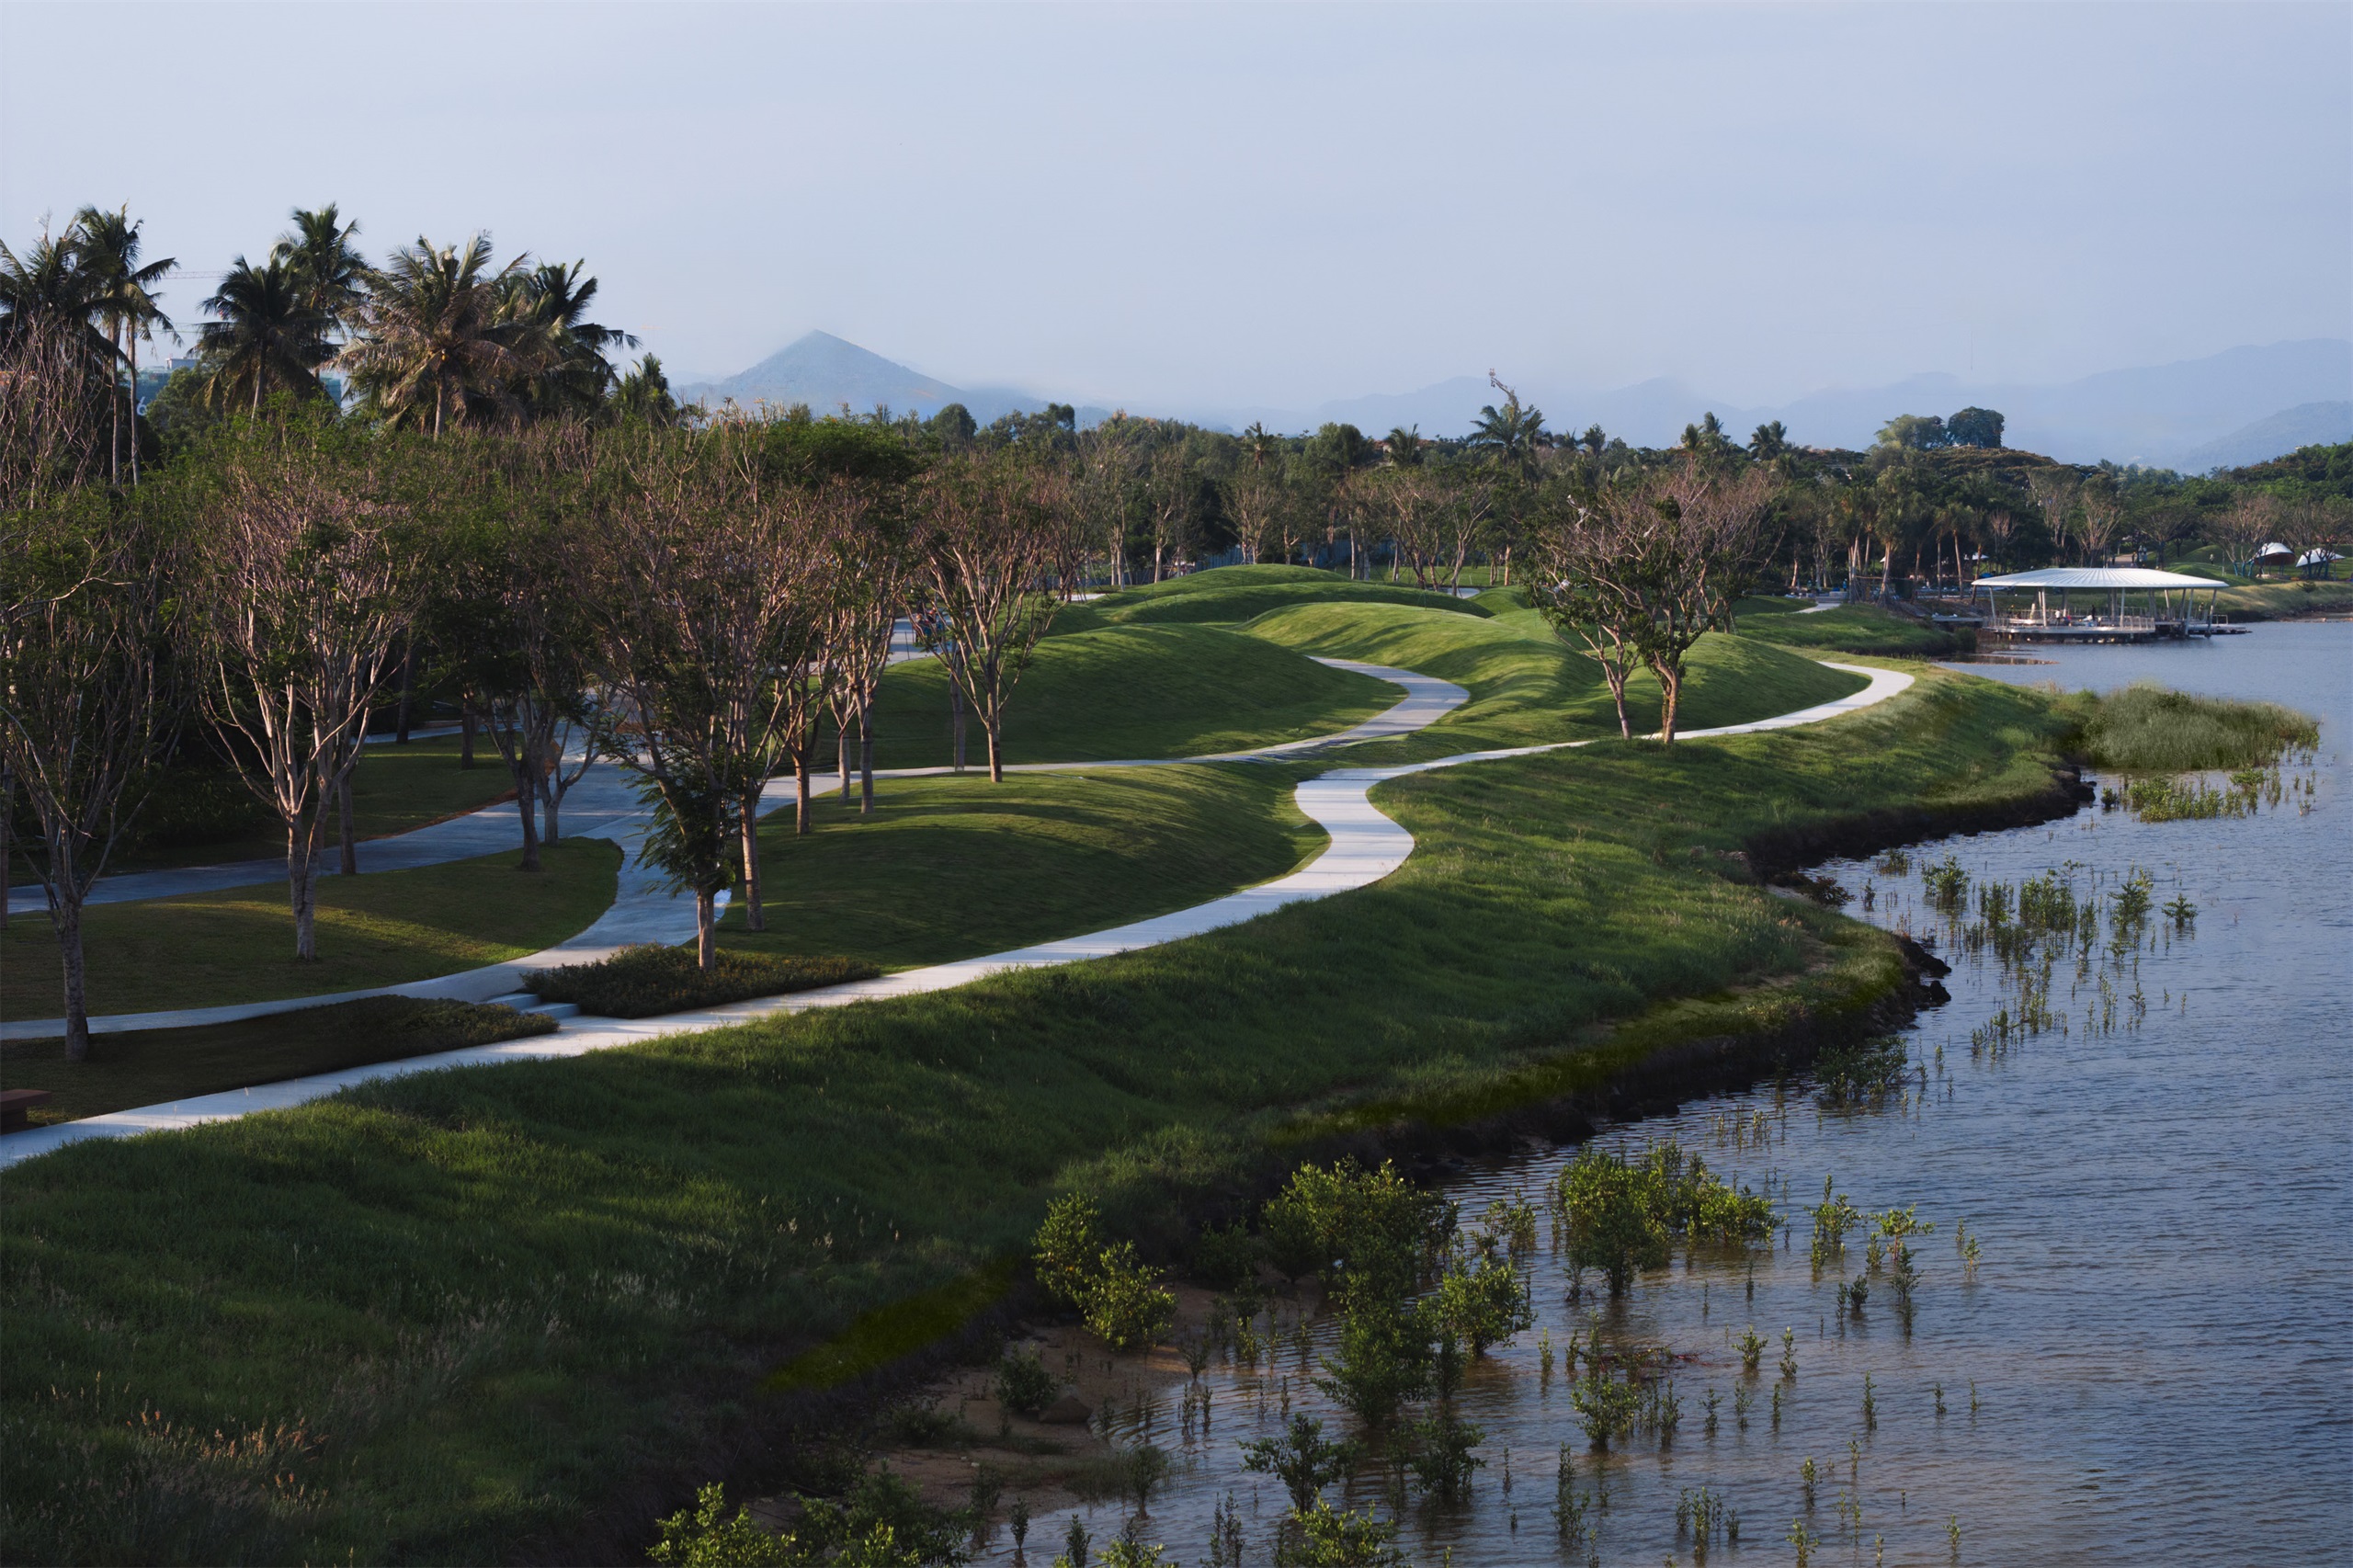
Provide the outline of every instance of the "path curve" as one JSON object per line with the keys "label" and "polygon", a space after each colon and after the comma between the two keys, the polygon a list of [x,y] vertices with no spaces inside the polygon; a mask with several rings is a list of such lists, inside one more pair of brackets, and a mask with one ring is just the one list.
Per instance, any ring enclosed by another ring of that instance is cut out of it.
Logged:
{"label": "path curve", "polygon": [[[1594,742],[1586,740],[1466,754],[1392,767],[1336,769],[1302,783],[1295,793],[1300,809],[1330,834],[1331,844],[1313,862],[1286,877],[1189,908],[1097,933],[799,994],[635,1020],[576,1017],[562,1021],[557,1033],[386,1062],[200,1096],[17,1132],[0,1142],[0,1170],[80,1140],[178,1129],[305,1103],[361,1084],[420,1072],[522,1061],[564,1059],[666,1036],[731,1027],[766,1017],[943,990],[1006,971],[1051,967],[1123,953],[1221,929],[1285,906],[1371,885],[1402,867],[1415,845],[1411,834],[1371,804],[1369,791],[1382,781],[1438,768],[1579,747]],[[1912,687],[1915,677],[1901,672],[1822,661],[1828,667],[1865,676],[1866,688],[1845,699],[1749,723],[1683,732],[1682,740],[1748,734],[1821,722],[1874,706]],[[1381,677],[1445,686],[1401,670]],[[1043,768],[1107,765],[1033,765]]]}
{"label": "path curve", "polygon": [[[94,1035],[223,1024],[382,995],[483,1002],[516,994],[529,970],[600,961],[634,944],[674,945],[693,938],[697,926],[692,900],[670,890],[662,875],[640,863],[637,851],[649,821],[642,806],[632,799],[626,812],[606,809],[596,817],[605,831],[567,836],[598,836],[619,844],[624,853],[614,901],[591,926],[549,949],[494,964],[401,984],[206,1007],[95,1015],[88,1021]],[[1435,722],[1469,700],[1465,687],[1413,672],[1348,660],[1320,658],[1315,662],[1402,686],[1406,698],[1369,720],[1343,732],[1253,749],[1191,757],[1010,765],[1007,772],[1051,772],[1161,767],[1215,761],[1290,760],[1336,746],[1411,733]],[[506,838],[483,848],[476,833],[461,857],[427,846],[403,864],[425,865],[519,846],[519,823],[511,802],[473,815],[501,818]],[[63,1017],[0,1021],[0,1041],[62,1038],[66,1029]],[[763,793],[763,815],[793,803],[798,780],[783,777],[771,780]],[[878,779],[943,776],[955,769],[943,767],[879,771]],[[379,843],[392,845],[456,825],[447,822]],[[606,769],[610,779],[626,780],[619,769]],[[282,879],[283,864],[266,863]],[[568,798],[564,820],[574,815]]]}

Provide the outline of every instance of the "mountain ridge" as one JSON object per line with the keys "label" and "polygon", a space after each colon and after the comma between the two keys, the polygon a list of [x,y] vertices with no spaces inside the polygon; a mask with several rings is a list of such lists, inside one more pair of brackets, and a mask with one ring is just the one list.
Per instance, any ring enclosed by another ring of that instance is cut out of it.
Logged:
{"label": "mountain ridge", "polygon": [[[1527,393],[1556,429],[1580,430],[1592,423],[1639,446],[1671,445],[1685,426],[1712,411],[1738,438],[1754,426],[1779,419],[1796,444],[1830,448],[1867,448],[1882,424],[1900,414],[1947,415],[1969,405],[1997,408],[2006,416],[2006,443],[2074,463],[2104,460],[2197,471],[2263,460],[2344,426],[2332,412],[2353,402],[2353,342],[2318,338],[2238,347],[2200,358],[2116,369],[2054,384],[1971,382],[1949,372],[1927,372],[1872,387],[1824,388],[1779,404],[1754,406],[1707,397],[1677,378],[1659,377],[1612,389],[1576,389],[1528,378]],[[812,331],[736,376],[680,388],[688,397],[866,412],[879,404],[927,417],[949,403],[962,403],[979,422],[1044,408],[1049,399],[1011,386],[960,388],[821,331]],[[1462,436],[1497,394],[1484,378],[1461,376],[1407,392],[1333,399],[1309,409],[1176,403],[1154,412],[1231,431],[1256,422],[1287,433],[1347,421],[1378,437],[1392,426],[1417,426],[1429,436]],[[1097,424],[1109,411],[1091,405],[1079,410],[1082,425]]]}

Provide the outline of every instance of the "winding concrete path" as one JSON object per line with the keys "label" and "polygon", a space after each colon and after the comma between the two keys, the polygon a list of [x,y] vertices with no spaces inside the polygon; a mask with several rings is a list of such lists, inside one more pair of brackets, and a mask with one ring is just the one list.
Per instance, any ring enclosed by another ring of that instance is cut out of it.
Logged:
{"label": "winding concrete path", "polygon": [[[217,1025],[381,995],[484,1002],[515,994],[529,970],[599,961],[631,945],[682,943],[696,934],[692,900],[669,891],[660,874],[639,863],[637,852],[649,821],[635,796],[632,777],[610,767],[589,773],[566,799],[564,822],[574,820],[572,801],[593,778],[601,781],[582,818],[597,824],[590,833],[566,835],[605,837],[624,850],[615,900],[590,926],[549,949],[499,963],[400,984],[213,1006],[94,1016],[88,1022],[93,1034]],[[1158,767],[1212,761],[1291,760],[1336,746],[1407,733],[1433,723],[1469,699],[1462,687],[1400,669],[1335,658],[1317,662],[1405,687],[1406,698],[1372,718],[1343,732],[1265,747],[1192,757],[1011,765],[1008,772],[1060,772]],[[519,846],[519,814],[512,802],[375,843],[386,848],[374,869],[393,869],[511,850]],[[61,1038],[64,1018],[0,1020],[0,1041]],[[770,782],[763,795],[764,813],[792,805],[798,780],[784,776]],[[941,767],[879,771],[879,779],[944,776],[955,769]],[[241,872],[242,866],[153,874],[164,878]],[[283,862],[261,861],[268,875],[222,886],[283,879]],[[612,799],[614,790],[627,790],[625,812]],[[472,824],[462,835],[443,831]]]}
{"label": "winding concrete path", "polygon": [[[1295,797],[1302,812],[1326,830],[1332,842],[1314,861],[1289,876],[1193,907],[1097,933],[809,992],[636,1020],[574,1017],[548,1035],[381,1063],[119,1112],[11,1134],[0,1143],[0,1169],[78,1141],[171,1130],[300,1105],[363,1083],[445,1068],[565,1058],[669,1035],[730,1027],[770,1016],[942,990],[1009,970],[1050,967],[1122,953],[1220,929],[1285,906],[1371,885],[1402,867],[1415,845],[1410,833],[1374,807],[1368,797],[1374,785],[1412,773],[1588,745],[1589,740],[1472,753],[1391,767],[1335,769],[1299,785]],[[1909,674],[1824,661],[1830,667],[1865,676],[1867,687],[1843,699],[1748,723],[1684,732],[1684,741],[1754,733],[1826,722],[1885,701],[1915,683]],[[1408,687],[1409,696],[1390,715],[1421,702],[1445,704],[1425,724],[1462,701],[1461,688],[1407,672],[1370,665],[1350,665]],[[1118,764],[1037,765],[1040,769],[1113,766]]]}

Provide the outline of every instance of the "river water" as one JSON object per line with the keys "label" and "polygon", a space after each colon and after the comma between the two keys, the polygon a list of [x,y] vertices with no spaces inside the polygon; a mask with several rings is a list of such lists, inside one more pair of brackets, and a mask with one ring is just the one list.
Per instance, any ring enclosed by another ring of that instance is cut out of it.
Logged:
{"label": "river water", "polygon": [[[1541,1246],[1528,1262],[1538,1325],[1474,1368],[1457,1405],[1486,1436],[1467,1504],[1394,1503],[1383,1474],[1329,1493],[1402,1524],[1399,1543],[1415,1562],[1688,1563],[1698,1560],[1677,1504],[1702,1486],[1740,1517],[1737,1546],[1718,1536],[1706,1562],[1793,1562],[1800,1520],[1814,1563],[2306,1562],[2353,1561],[2353,1184],[2346,1154],[2353,1042],[2346,992],[2353,955],[2352,625],[2298,623],[2188,647],[2059,649],[2045,665],[1970,665],[1988,678],[2104,689],[2144,678],[2199,693],[2280,699],[2323,719],[2318,756],[2283,770],[2280,798],[2245,816],[2154,823],[2092,807],[2062,823],[1912,847],[1908,856],[1820,868],[1859,896],[1848,913],[1930,939],[1953,965],[1951,998],[1907,1030],[1904,1089],[1877,1109],[1824,1111],[1806,1081],[1717,1097],[1598,1136],[1631,1150],[1673,1136],[1722,1174],[1771,1193],[1792,1234],[1742,1258],[1703,1253],[1643,1277],[1621,1304],[1571,1296],[1560,1256]],[[1151,1412],[1113,1413],[1116,1437],[1161,1443],[1179,1463],[1141,1533],[1188,1564],[1211,1562],[1212,1510],[1231,1496],[1250,1563],[1269,1561],[1281,1489],[1240,1467],[1239,1441],[1278,1432],[1287,1407],[1347,1427],[1294,1346],[1250,1367],[1211,1364],[1211,1426],[1182,1422],[1174,1389]],[[1979,890],[2050,873],[2105,915],[2087,957],[2070,940],[2051,964],[2047,1028],[2021,1035],[2017,972],[1968,941]],[[1542,1357],[1598,1333],[1605,1344],[1665,1351],[1681,1413],[1671,1444],[1640,1434],[1604,1460],[1589,1453],[1563,1376],[1543,1377]],[[1826,1180],[1864,1211],[1917,1206],[1919,1278],[1909,1331],[1897,1320],[1882,1271],[1860,1315],[1838,1311],[1839,1281],[1864,1270],[1860,1235],[1831,1268],[1811,1267],[1808,1216]],[[1568,1152],[1553,1149],[1465,1171],[1450,1188],[1470,1220],[1496,1196],[1540,1197]],[[1971,879],[1958,922],[1931,908],[1922,869],[1949,860]],[[1586,1527],[1573,1546],[1560,1540],[1553,1513],[1564,1442]],[[2119,944],[2115,897],[2139,870],[2157,908]],[[1047,1515],[1031,1526],[1031,1557],[1050,1561],[1067,1521]],[[1757,1376],[1745,1376],[1735,1340],[1752,1324],[1768,1342]],[[1107,1503],[1087,1517],[1098,1543],[1120,1529],[1123,1514]],[[1329,1351],[1333,1324],[1314,1322],[1312,1356]],[[1779,1371],[1783,1330],[1791,1330],[1796,1376]],[[1811,1457],[1817,1477],[1810,1510],[1800,1471]]]}

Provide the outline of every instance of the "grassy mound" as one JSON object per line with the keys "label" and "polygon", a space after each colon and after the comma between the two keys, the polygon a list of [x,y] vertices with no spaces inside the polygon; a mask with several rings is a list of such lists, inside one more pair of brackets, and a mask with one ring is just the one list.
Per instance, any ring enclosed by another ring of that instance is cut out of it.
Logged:
{"label": "grassy mound", "polygon": [[551,1032],[555,1021],[506,1007],[401,997],[377,997],[199,1028],[132,1031],[94,1035],[88,1061],[75,1065],[64,1060],[63,1040],[0,1042],[0,1087],[49,1089],[55,1098],[35,1114],[48,1120],[68,1120],[237,1088]]}
{"label": "grassy mound", "polygon": [[2076,699],[2090,708],[2078,740],[2083,754],[2097,766],[2132,772],[2178,772],[2266,766],[2289,750],[2315,747],[2319,729],[2312,717],[2275,704],[2198,697],[2143,682],[2099,697]]}
{"label": "grassy mound", "polygon": [[1811,614],[1748,614],[1745,610],[1736,623],[1740,635],[1790,648],[1890,657],[1923,658],[1943,656],[1967,651],[1972,641],[1960,632],[1941,630],[1870,605],[1847,605],[1832,610]]}
{"label": "grassy mound", "polygon": [[642,1017],[807,990],[877,976],[881,971],[874,964],[836,957],[807,957],[722,950],[712,970],[702,971],[688,949],[650,944],[631,947],[603,961],[529,971],[522,983],[546,1002],[577,1004],[584,1013],[614,1017]]}
{"label": "grassy mound", "polygon": [[[284,881],[179,897],[87,906],[84,917],[88,996],[93,1014],[121,1013],[285,999],[405,983],[524,957],[564,940],[594,923],[614,899],[620,856],[614,845],[598,839],[569,839],[543,849],[543,872],[524,876],[514,869],[519,849],[438,866],[319,880],[316,917],[320,960],[302,963],[293,957],[293,926]],[[19,1018],[54,1017],[63,1012],[56,941],[44,915],[15,917],[0,937],[0,1016]]]}
{"label": "grassy mound", "polygon": [[817,801],[813,833],[796,836],[790,812],[771,816],[762,834],[767,931],[745,932],[739,909],[731,908],[721,929],[725,950],[843,955],[891,969],[944,961],[1103,929],[1182,908],[1288,872],[1322,848],[1325,835],[1296,811],[1290,790],[1302,767],[1206,766],[1010,775],[996,786],[981,775],[880,782],[871,819],[830,795]]}
{"label": "grassy mound", "polygon": [[1079,631],[1122,624],[1237,623],[1301,604],[1350,602],[1406,606],[1478,616],[1489,613],[1475,601],[1381,581],[1358,581],[1332,572],[1300,567],[1237,566],[1211,570],[1125,590],[1066,608],[1057,621],[1057,631]]}
{"label": "grassy mound", "polygon": [[[1596,663],[1565,644],[1535,610],[1511,611],[1482,620],[1420,609],[1336,604],[1302,607],[1254,621],[1247,632],[1313,654],[1359,659],[1416,670],[1465,687],[1472,700],[1418,735],[1350,749],[1349,761],[1370,766],[1454,753],[1617,734],[1619,722]],[[1712,635],[1702,638],[1690,653],[1681,727],[1701,728],[1811,706],[1860,690],[1866,679],[1746,639]],[[1656,682],[1645,672],[1629,682],[1629,711],[1638,735],[1654,731],[1660,713]]]}
{"label": "grassy mound", "polygon": [[[1044,640],[1013,693],[1006,722],[1007,761],[1029,762],[1177,757],[1247,748],[1341,731],[1394,704],[1402,694],[1388,683],[1324,666],[1236,632],[1209,625],[1119,626]],[[875,714],[878,767],[937,767],[949,761],[948,679],[936,660],[895,665],[885,677]],[[976,722],[968,721],[968,764],[985,767],[985,737]]]}
{"label": "grassy mound", "polygon": [[2245,622],[2278,619],[2353,608],[2353,583],[2339,581],[2308,581],[2304,582],[2265,584],[2235,587],[2216,595],[2218,613],[2230,620]]}
{"label": "grassy mound", "polygon": [[[1893,806],[2011,799],[2048,786],[2037,751],[2063,726],[2041,693],[1930,672],[1904,697],[1824,727],[1676,748],[1618,744],[1412,777],[1379,792],[1421,842],[1406,866],[1376,886],[1193,940],[1067,970],[998,976],[951,993],[787,1017],[567,1061],[419,1075],[367,1086],[300,1110],[53,1154],[9,1173],[0,1293],[11,1349],[1,1364],[0,1548],[10,1561],[372,1560],[632,1559],[724,1450],[742,1486],[769,1485],[760,1380],[879,1309],[950,1286],[1023,1244],[1051,1192],[1084,1185],[1124,1233],[1151,1234],[1173,1200],[1249,1187],[1302,1136],[1369,1119],[1446,1118],[1593,1085],[1653,1049],[1880,995],[1893,978],[1887,939],[1836,915],[1768,895],[1725,854],[1759,831]],[[1612,1035],[1597,1026],[1665,1006],[1654,1023]],[[263,1457],[210,1438],[257,1432]]]}

